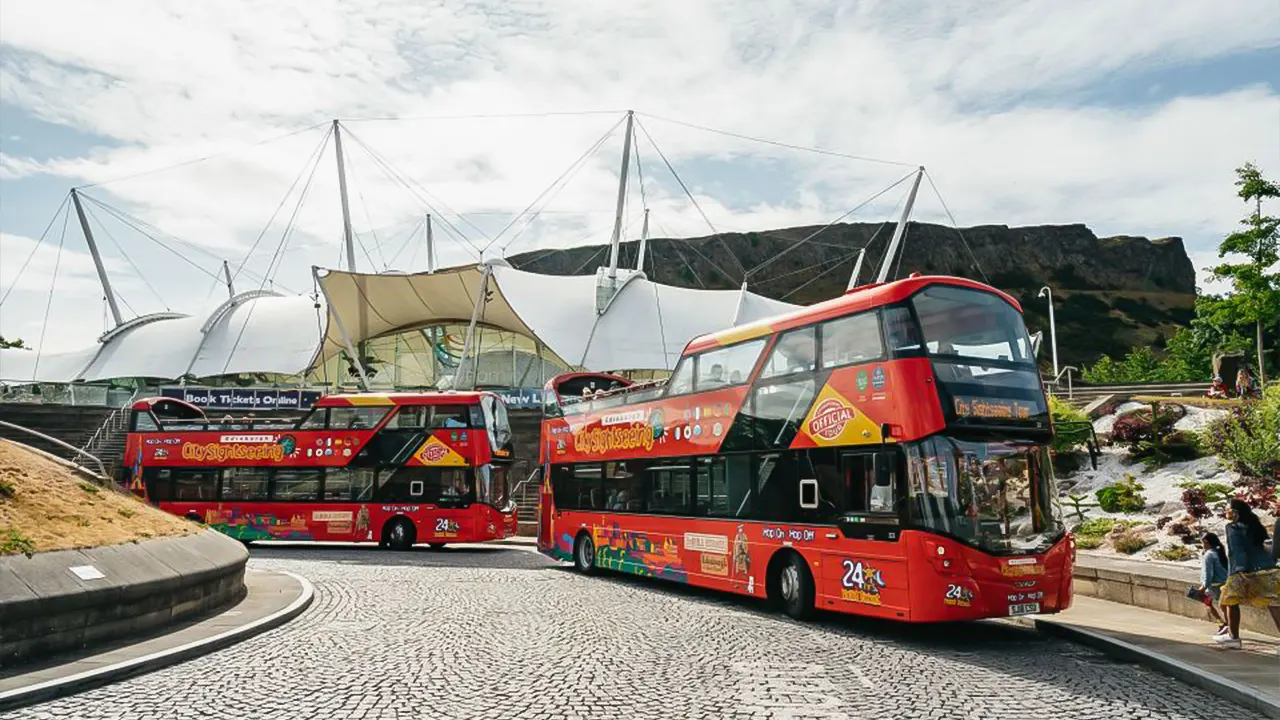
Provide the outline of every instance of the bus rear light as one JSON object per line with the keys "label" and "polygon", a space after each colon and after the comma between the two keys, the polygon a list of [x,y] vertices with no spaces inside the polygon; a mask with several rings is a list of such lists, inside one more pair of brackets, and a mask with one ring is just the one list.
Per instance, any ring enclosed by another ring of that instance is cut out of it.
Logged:
{"label": "bus rear light", "polygon": [[946,546],[939,542],[932,540],[925,540],[926,554],[934,568],[939,574],[950,575],[960,575],[969,573],[969,567],[963,558],[962,554],[949,554]]}

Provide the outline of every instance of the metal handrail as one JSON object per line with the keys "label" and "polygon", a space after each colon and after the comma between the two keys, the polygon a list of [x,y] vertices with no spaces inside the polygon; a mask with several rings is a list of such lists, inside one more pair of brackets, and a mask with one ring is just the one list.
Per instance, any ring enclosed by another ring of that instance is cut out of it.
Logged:
{"label": "metal handrail", "polygon": [[1067,395],[1068,399],[1073,399],[1073,372],[1079,372],[1078,368],[1069,365],[1061,368],[1057,375],[1054,378],[1052,382],[1055,387],[1059,387],[1063,375],[1067,375]]}
{"label": "metal handrail", "polygon": [[509,495],[513,497],[521,493],[523,489],[535,476],[539,475],[541,471],[541,467],[537,466],[526,479],[519,482],[511,491]]}
{"label": "metal handrail", "polygon": [[120,408],[112,411],[98,427],[90,437],[80,448],[87,451],[94,446],[94,444],[110,430],[114,430],[117,423],[118,418],[121,413]]}
{"label": "metal handrail", "polygon": [[85,451],[70,444],[41,432],[12,423],[5,421],[0,421],[1,426],[21,431],[41,438],[72,451],[78,455],[82,455],[91,459],[98,465],[99,471],[99,475],[106,480],[110,480],[110,476],[101,460],[95,456]]}

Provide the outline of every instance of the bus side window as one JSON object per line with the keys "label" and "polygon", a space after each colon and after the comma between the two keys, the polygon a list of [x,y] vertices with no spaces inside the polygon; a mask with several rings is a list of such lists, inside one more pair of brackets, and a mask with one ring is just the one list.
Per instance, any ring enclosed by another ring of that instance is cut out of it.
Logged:
{"label": "bus side window", "polygon": [[660,461],[649,468],[647,508],[649,512],[676,515],[688,515],[691,509],[691,461],[686,458],[673,458]]}
{"label": "bus side window", "polygon": [[172,499],[172,475],[170,470],[166,468],[143,468],[143,478],[146,488],[148,499],[154,502],[165,501]]}
{"label": "bus side window", "polygon": [[192,469],[179,469],[173,471],[173,480],[174,486],[173,499],[184,501],[211,501],[217,499],[217,491],[219,474],[217,470]]}
{"label": "bus side window", "polygon": [[299,425],[299,430],[312,430],[325,429],[327,422],[327,408],[315,408]]}
{"label": "bus side window", "polygon": [[135,411],[134,420],[134,430],[138,432],[155,432],[161,430],[156,421],[149,411]]}
{"label": "bus side window", "polygon": [[578,482],[572,467],[565,465],[553,466],[551,473],[551,482],[554,502],[557,509],[564,510],[576,509],[578,505]]}

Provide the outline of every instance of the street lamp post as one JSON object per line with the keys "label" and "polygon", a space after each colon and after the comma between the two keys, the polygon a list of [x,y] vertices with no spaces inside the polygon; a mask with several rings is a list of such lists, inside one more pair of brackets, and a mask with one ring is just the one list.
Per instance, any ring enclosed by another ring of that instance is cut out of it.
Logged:
{"label": "street lamp post", "polygon": [[1056,340],[1056,327],[1052,291],[1047,285],[1039,291],[1038,297],[1047,298],[1048,302],[1052,358],[1054,377],[1056,382],[1059,372],[1059,367]]}

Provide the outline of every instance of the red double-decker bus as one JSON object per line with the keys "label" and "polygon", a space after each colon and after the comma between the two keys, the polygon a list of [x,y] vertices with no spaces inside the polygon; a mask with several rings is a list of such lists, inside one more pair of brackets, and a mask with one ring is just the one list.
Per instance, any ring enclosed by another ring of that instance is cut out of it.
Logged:
{"label": "red double-decker bus", "polygon": [[921,623],[1058,612],[1070,606],[1075,545],[1063,526],[1048,451],[1053,432],[1043,388],[1018,302],[992,287],[955,277],[916,277],[869,286],[773,319],[694,339],[665,384],[636,385],[613,375],[570,374],[547,384],[541,444],[544,477],[540,492],[538,548],[589,573],[602,567],[764,598],[797,619],[822,609]]}
{"label": "red double-decker bus", "polygon": [[499,539],[517,534],[517,510],[509,494],[512,436],[505,403],[495,394],[484,392],[331,395],[322,398],[302,418],[210,418],[196,406],[172,398],[150,398],[134,403],[123,468],[131,489],[165,510],[204,523],[238,540],[300,540],[372,542],[399,550],[424,542],[435,548],[454,543]]}

